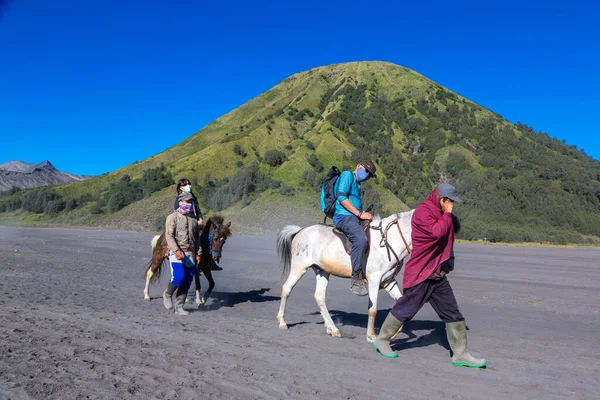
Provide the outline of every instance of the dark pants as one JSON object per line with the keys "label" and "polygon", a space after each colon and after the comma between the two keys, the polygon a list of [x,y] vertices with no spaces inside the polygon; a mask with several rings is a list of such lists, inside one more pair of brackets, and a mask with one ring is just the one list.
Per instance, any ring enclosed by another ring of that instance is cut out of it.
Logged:
{"label": "dark pants", "polygon": [[352,244],[351,249],[352,278],[358,278],[360,271],[364,271],[366,264],[367,257],[364,255],[368,248],[368,243],[366,235],[361,226],[359,220],[356,216],[345,216],[340,219],[336,225],[338,229],[345,233]]}
{"label": "dark pants", "polygon": [[449,282],[445,276],[440,280],[427,280],[414,287],[405,290],[402,297],[397,300],[391,311],[394,317],[401,321],[405,322],[413,318],[426,302],[429,302],[442,321],[447,323],[452,322],[463,321],[464,319],[458,308],[456,300]]}

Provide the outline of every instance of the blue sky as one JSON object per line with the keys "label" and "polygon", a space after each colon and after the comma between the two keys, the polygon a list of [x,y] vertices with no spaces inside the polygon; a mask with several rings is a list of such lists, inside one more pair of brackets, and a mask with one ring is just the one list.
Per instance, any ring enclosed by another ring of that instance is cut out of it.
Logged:
{"label": "blue sky", "polygon": [[32,164],[47,159],[63,171],[88,175],[108,172],[153,155],[181,141],[215,119],[265,91],[291,74],[319,66],[350,61],[379,60],[404,65],[513,121],[521,121],[580,148],[600,160],[600,142],[597,138],[600,101],[600,8],[592,2],[544,2],[360,1],[264,1],[232,2],[224,1],[56,0],[9,0],[0,17],[0,163],[18,159]]}

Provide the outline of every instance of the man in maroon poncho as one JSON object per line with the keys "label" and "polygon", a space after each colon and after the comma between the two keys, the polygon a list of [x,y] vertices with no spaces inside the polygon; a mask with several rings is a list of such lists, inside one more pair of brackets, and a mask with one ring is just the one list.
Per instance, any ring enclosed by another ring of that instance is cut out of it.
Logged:
{"label": "man in maroon poncho", "polygon": [[423,203],[418,206],[412,217],[412,242],[413,250],[410,258],[405,267],[403,283],[403,296],[398,299],[381,327],[380,332],[373,344],[379,353],[388,358],[397,358],[397,354],[390,348],[390,342],[401,330],[404,323],[413,318],[426,302],[429,302],[440,318],[446,325],[448,340],[453,351],[452,364],[474,368],[486,367],[486,360],[473,358],[467,350],[467,340],[465,319],[460,312],[450,284],[445,276],[454,266],[453,247],[455,230],[458,231],[458,219],[452,215],[454,202],[462,202],[454,186],[447,184],[440,184]]}

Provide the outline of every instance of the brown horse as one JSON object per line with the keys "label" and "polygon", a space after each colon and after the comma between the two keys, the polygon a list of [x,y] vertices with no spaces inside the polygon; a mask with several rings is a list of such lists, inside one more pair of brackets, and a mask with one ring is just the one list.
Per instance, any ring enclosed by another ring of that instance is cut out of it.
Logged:
{"label": "brown horse", "polygon": [[[231,222],[224,224],[224,218],[219,215],[214,215],[208,221],[201,234],[202,238],[203,249],[200,262],[195,271],[196,303],[198,306],[205,303],[213,289],[215,284],[212,276],[211,267],[213,260],[216,264],[220,260],[222,248],[227,238],[231,236],[230,226]],[[146,268],[146,283],[144,291],[144,299],[150,300],[149,289],[149,285],[158,281],[162,271],[162,266],[164,262],[168,262],[168,249],[164,232],[159,236],[155,236],[151,242],[153,250],[152,259]],[[204,296],[200,295],[201,284],[200,283],[200,271],[204,274],[209,283],[209,287]]]}

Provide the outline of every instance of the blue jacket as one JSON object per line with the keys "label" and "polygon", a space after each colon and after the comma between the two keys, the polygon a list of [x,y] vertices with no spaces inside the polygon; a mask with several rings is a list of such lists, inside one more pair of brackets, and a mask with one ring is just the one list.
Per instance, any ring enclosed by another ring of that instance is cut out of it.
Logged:
{"label": "blue jacket", "polygon": [[337,224],[342,217],[354,215],[344,207],[341,202],[348,198],[352,204],[357,210],[362,211],[361,186],[357,180],[355,174],[351,171],[343,171],[335,183],[335,191],[337,199],[335,207],[335,211],[333,219],[334,224]]}

